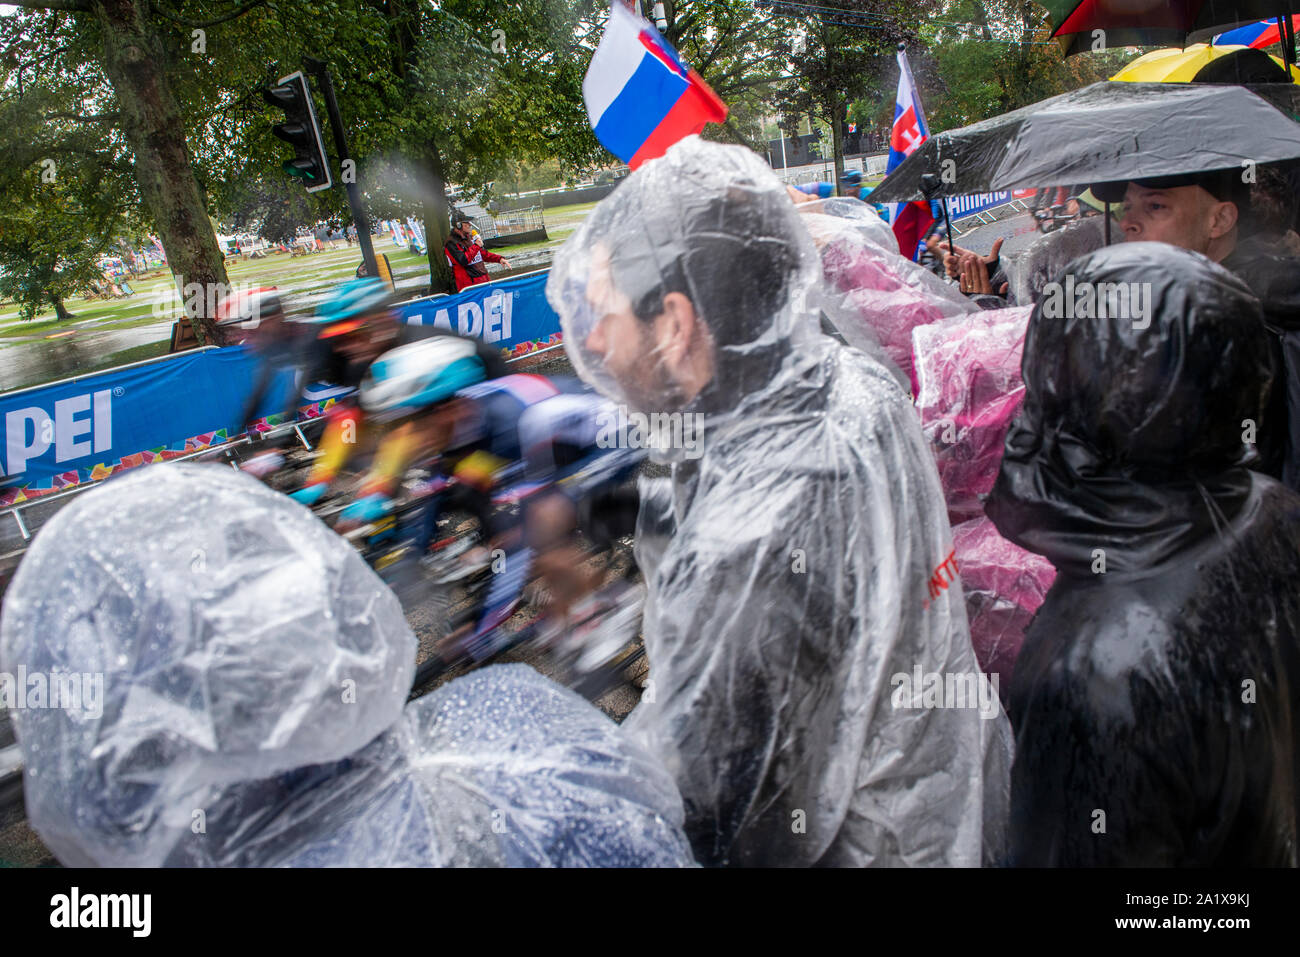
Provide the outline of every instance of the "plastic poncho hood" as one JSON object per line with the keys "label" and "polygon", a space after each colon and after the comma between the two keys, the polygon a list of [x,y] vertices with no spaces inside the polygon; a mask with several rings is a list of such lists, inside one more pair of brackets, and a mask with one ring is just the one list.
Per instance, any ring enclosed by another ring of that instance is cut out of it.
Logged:
{"label": "plastic poncho hood", "polygon": [[[821,305],[829,320],[851,346],[870,352],[876,342],[904,374],[915,390],[917,381],[913,358],[912,334],[918,327],[979,312],[979,305],[959,292],[956,287],[898,253],[896,242],[891,246],[880,243],[874,229],[857,220],[841,216],[829,216],[812,210],[813,203],[799,206],[801,218],[815,240],[821,256],[825,279]],[[877,217],[875,224],[893,238],[893,234]]]}
{"label": "plastic poncho hood", "polygon": [[[795,356],[795,344],[820,336],[815,293],[821,272],[817,253],[783,186],[759,157],[747,149],[708,143],[693,135],[672,146],[665,155],[635,171],[596,209],[557,254],[547,284],[547,298],[560,317],[567,353],[581,377],[609,397],[640,412],[705,411],[714,425],[723,417],[741,416],[746,396],[761,392]],[[655,336],[652,322],[662,309],[665,294],[684,293],[700,319],[695,357],[707,355],[712,377],[696,396],[684,396],[677,374],[678,357]],[[614,329],[599,342],[592,334],[609,323]],[[619,316],[636,318],[621,328],[611,321]]]}
{"label": "plastic poncho hood", "polygon": [[0,664],[7,673],[88,675],[102,679],[98,707],[20,707],[13,712],[24,759],[28,819],[50,848],[67,865],[400,865],[690,862],[680,827],[680,802],[666,774],[638,750],[626,746],[613,723],[574,695],[526,669],[496,669],[451,683],[406,707],[417,645],[395,597],[353,549],[302,507],[244,475],[218,466],[162,465],[138,470],[78,498],[43,526],[15,575],[0,624]]}
{"label": "plastic poncho hood", "polygon": [[[671,383],[682,369],[709,368],[710,381],[686,407],[703,413],[705,440],[698,456],[676,458],[671,479],[643,480],[635,548],[649,587],[643,629],[653,685],[623,727],[668,766],[684,796],[688,835],[701,864],[965,864],[996,857],[1006,803],[1010,735],[995,694],[984,694],[986,708],[927,710],[901,687],[900,675],[962,674],[988,693],[973,656],[959,585],[947,564],[953,546],[933,463],[905,391],[880,361],[823,335],[816,324],[822,265],[800,216],[771,169],[749,151],[691,137],[643,165],[601,204],[558,254],[547,291],[564,324],[566,345],[583,375],[620,401],[636,401],[624,383],[645,384],[617,351],[639,339],[627,303],[672,287],[699,302],[709,333],[678,354],[647,352],[643,364],[670,385],[640,395],[674,409]],[[609,306],[601,319],[623,335],[596,334],[601,356],[588,349],[592,304]],[[605,255],[620,298],[586,277]]]}
{"label": "plastic poncho hood", "polygon": [[[1090,574],[1097,547],[1106,552],[1108,570],[1144,569],[1209,531],[1218,517],[1232,514],[1250,487],[1246,466],[1255,454],[1245,439],[1253,421],[1257,431],[1273,368],[1258,303],[1238,278],[1199,254],[1160,243],[1134,242],[1105,248],[1074,261],[1044,292],[1031,317],[1022,362],[1027,395],[1021,416],[1008,432],[1001,470],[985,510],[1008,538],[1051,559],[1058,569]],[[1088,289],[1114,307],[1111,289],[1128,296],[1131,315],[1096,316],[1096,306],[1083,308]],[[1260,336],[1234,334],[1243,323],[1259,328]]]}

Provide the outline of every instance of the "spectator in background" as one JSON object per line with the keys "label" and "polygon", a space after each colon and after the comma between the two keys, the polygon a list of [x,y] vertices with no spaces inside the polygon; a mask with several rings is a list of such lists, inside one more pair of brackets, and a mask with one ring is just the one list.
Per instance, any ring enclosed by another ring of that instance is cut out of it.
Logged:
{"label": "spectator in background", "polygon": [[[1259,469],[1300,490],[1300,271],[1297,259],[1284,253],[1279,234],[1290,209],[1283,178],[1270,175],[1262,183],[1246,184],[1238,167],[1226,170],[1092,185],[1092,193],[1104,202],[1124,202],[1120,222],[1125,242],[1158,241],[1201,253],[1240,277],[1262,303],[1265,323],[1273,335],[1274,355],[1283,373],[1258,430]],[[1260,226],[1275,235],[1257,235]]]}
{"label": "spectator in background", "polygon": [[456,293],[469,286],[486,282],[491,279],[484,261],[504,264],[507,268],[511,265],[505,258],[484,248],[474,240],[472,222],[466,217],[461,215],[454,221],[452,231],[443,249],[452,268]]}

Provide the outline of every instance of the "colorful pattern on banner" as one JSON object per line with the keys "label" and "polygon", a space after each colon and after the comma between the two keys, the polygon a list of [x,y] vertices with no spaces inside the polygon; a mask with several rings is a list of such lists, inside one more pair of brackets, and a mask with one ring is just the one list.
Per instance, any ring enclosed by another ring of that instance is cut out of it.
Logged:
{"label": "colorful pattern on banner", "polygon": [[[150,363],[111,370],[57,384],[0,395],[0,508],[104,478],[134,466],[173,459],[225,441],[233,432],[262,360],[242,346],[183,353]],[[546,273],[475,286],[457,295],[421,299],[401,306],[402,321],[438,326],[482,338],[514,359],[560,343],[559,319],[545,299]],[[254,428],[279,423],[293,374],[286,369],[256,414],[263,417]],[[321,415],[347,390],[318,384],[305,391],[299,419]]]}
{"label": "colorful pattern on banner", "polygon": [[430,297],[404,304],[400,307],[402,320],[415,325],[431,325],[465,335],[475,336],[502,349],[510,359],[561,343],[559,317],[551,308],[545,297],[546,272],[532,275],[472,286],[455,295]]}

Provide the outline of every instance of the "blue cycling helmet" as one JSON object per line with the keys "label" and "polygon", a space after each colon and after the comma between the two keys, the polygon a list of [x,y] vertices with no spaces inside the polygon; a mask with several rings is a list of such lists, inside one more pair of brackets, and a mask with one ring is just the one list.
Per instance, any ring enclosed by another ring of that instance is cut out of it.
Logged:
{"label": "blue cycling helmet", "polygon": [[452,397],[458,390],[487,379],[482,360],[473,341],[452,336],[437,336],[398,347],[382,355],[372,363],[360,387],[360,403],[364,411],[378,421],[389,421],[421,410]]}
{"label": "blue cycling helmet", "polygon": [[354,328],[369,314],[386,309],[392,297],[391,288],[381,279],[369,278],[351,280],[343,284],[334,296],[321,303],[314,316],[305,321],[318,326],[332,326],[346,322],[349,328]]}

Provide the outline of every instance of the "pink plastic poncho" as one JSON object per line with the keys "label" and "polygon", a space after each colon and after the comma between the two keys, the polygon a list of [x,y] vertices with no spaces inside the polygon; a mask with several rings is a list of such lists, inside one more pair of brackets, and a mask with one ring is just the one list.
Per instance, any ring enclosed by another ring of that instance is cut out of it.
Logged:
{"label": "pink plastic poncho", "polygon": [[844,217],[808,212],[800,206],[802,217],[820,252],[825,280],[823,310],[848,344],[868,351],[876,343],[907,376],[915,393],[918,385],[912,362],[912,330],[942,320],[979,313],[979,307],[950,284],[878,242],[876,232]]}
{"label": "pink plastic poncho", "polygon": [[1003,539],[983,513],[982,500],[992,487],[999,471],[1006,434],[1024,399],[1024,387],[1020,367],[1030,307],[1014,307],[918,328],[913,331],[915,369],[919,383],[916,404],[935,457],[953,528],[955,550],[976,657],[985,673],[998,676],[1000,691],[1005,695],[1010,683],[1012,668],[1028,625],[1054,579],[1056,571],[1048,561]]}

